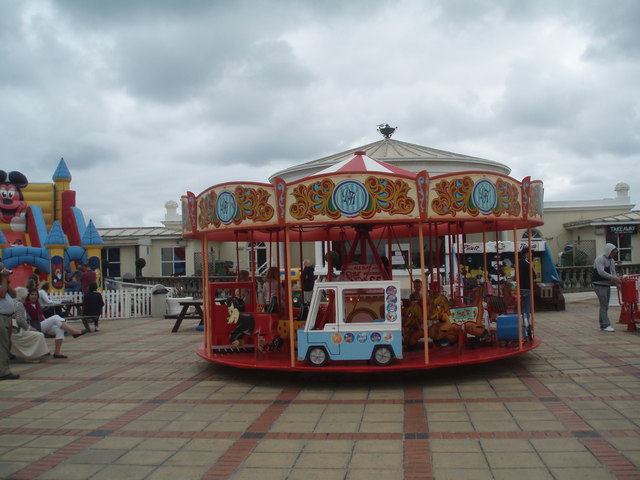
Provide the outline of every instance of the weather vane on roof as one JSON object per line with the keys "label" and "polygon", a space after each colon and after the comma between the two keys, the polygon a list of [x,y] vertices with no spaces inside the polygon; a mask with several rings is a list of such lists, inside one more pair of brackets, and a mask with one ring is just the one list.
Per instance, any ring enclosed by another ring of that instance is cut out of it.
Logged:
{"label": "weather vane on roof", "polygon": [[385,139],[389,139],[393,134],[397,128],[398,127],[390,127],[388,123],[384,124],[379,124],[378,127],[378,131],[382,134]]}

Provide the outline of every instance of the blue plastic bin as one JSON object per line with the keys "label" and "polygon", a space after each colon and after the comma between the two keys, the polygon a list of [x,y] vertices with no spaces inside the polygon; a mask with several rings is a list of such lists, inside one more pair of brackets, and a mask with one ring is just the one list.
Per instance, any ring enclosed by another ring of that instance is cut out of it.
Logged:
{"label": "blue plastic bin", "polygon": [[[518,322],[518,314],[502,314],[497,317],[496,324],[496,335],[498,341],[507,341],[518,340],[518,332],[517,328]],[[527,336],[525,328],[523,324],[522,331],[522,336],[523,340]]]}

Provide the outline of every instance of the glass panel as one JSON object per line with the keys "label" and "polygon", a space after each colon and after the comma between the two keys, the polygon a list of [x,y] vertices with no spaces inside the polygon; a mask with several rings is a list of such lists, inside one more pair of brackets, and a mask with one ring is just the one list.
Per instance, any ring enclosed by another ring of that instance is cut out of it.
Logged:
{"label": "glass panel", "polygon": [[111,262],[119,262],[120,260],[120,249],[118,248],[107,248],[107,254],[106,258]]}
{"label": "glass panel", "polygon": [[384,317],[385,297],[383,288],[359,288],[357,289],[345,289],[343,292],[344,317],[347,323],[369,323],[377,321],[383,321]]}
{"label": "glass panel", "polygon": [[185,275],[186,271],[186,263],[184,262],[178,262],[174,263],[174,274],[177,275]]}
{"label": "glass panel", "polygon": [[173,273],[173,264],[171,263],[162,263],[161,268],[161,275],[164,276],[171,276]]}
{"label": "glass panel", "polygon": [[182,261],[184,261],[186,257],[185,256],[185,248],[183,247],[177,247],[173,249],[174,254],[173,256],[173,260]]}
{"label": "glass panel", "polygon": [[161,251],[161,260],[164,262],[171,262],[173,259],[173,248],[162,248]]}

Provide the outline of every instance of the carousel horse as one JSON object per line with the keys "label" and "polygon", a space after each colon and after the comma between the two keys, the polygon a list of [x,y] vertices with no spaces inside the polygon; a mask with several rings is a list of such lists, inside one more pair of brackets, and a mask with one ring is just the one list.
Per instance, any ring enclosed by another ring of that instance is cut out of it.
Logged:
{"label": "carousel horse", "polygon": [[450,308],[448,299],[443,294],[436,291],[431,291],[428,300],[428,314],[431,325],[428,332],[429,337],[437,344],[441,346],[451,345],[457,343],[458,333],[460,330],[460,326],[450,321]]}
{"label": "carousel horse", "polygon": [[415,302],[411,305],[403,310],[402,318],[403,334],[403,342],[408,349],[412,349],[416,348],[424,337],[423,320],[421,302]]}
{"label": "carousel horse", "polygon": [[251,335],[253,332],[255,324],[253,316],[247,313],[241,313],[239,308],[240,304],[236,297],[228,297],[225,302],[227,306],[229,314],[227,323],[236,325],[235,329],[231,332],[229,339],[231,345],[235,347],[240,346],[244,335]]}
{"label": "carousel horse", "polygon": [[486,304],[484,301],[484,293],[482,287],[476,287],[473,291],[473,299],[471,305],[477,307],[475,322],[470,321],[463,324],[466,334],[476,337],[482,341],[488,335],[487,322],[485,317],[488,316],[488,312],[485,316]]}

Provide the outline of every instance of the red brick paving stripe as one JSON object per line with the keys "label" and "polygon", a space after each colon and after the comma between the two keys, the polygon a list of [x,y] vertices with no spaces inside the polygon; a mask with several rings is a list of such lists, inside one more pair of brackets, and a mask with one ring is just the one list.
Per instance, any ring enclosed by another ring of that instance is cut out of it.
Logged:
{"label": "red brick paving stripe", "polygon": [[117,430],[121,428],[145,414],[157,408],[160,404],[154,404],[146,403],[138,406],[106,424],[101,426],[99,430]]}
{"label": "red brick paving stripe", "polygon": [[[50,394],[39,397],[39,398],[54,399],[62,401],[67,401],[59,398],[87,387],[93,385],[96,381],[88,380],[83,380],[76,383],[72,384],[50,393]],[[50,377],[45,377],[49,380],[50,380]],[[70,380],[67,377],[66,380]]]}
{"label": "red brick paving stripe", "polygon": [[11,475],[11,479],[22,480],[29,480],[34,479],[43,473],[53,468],[72,456],[84,450],[100,440],[102,437],[82,437],[70,443],[56,451],[39,460]]}
{"label": "red brick paving stripe", "polygon": [[[403,478],[406,480],[414,480],[433,479],[433,474],[429,444],[427,437],[428,429],[424,404],[424,392],[422,386],[409,386],[404,388],[404,426],[405,438],[403,442]],[[420,435],[424,435],[426,438],[406,438],[406,435],[410,436]]]}
{"label": "red brick paving stripe", "polygon": [[576,431],[589,431],[594,429],[570,408],[562,402],[548,402],[544,404],[569,430]]}
{"label": "red brick paving stripe", "polygon": [[183,381],[179,384],[164,392],[154,398],[154,400],[171,400],[181,393],[199,384],[201,382],[190,379],[189,380]]}
{"label": "red brick paving stripe", "polygon": [[406,480],[424,480],[434,478],[433,474],[428,440],[424,439],[410,439],[404,441],[403,447],[404,449],[404,474],[403,478]]}
{"label": "red brick paving stripe", "polygon": [[229,479],[235,473],[239,466],[255,447],[258,443],[258,439],[238,439],[218,460],[206,473],[202,478],[204,480],[222,480]]}
{"label": "red brick paving stripe", "polygon": [[[571,431],[532,431],[510,432],[499,431],[491,432],[436,432],[432,431],[425,434],[429,439],[506,439],[513,438],[517,439],[572,438],[576,435]],[[263,435],[267,439],[292,439],[335,440],[339,439],[356,440],[401,440],[405,438],[405,433],[371,432],[363,433],[336,433],[268,432]],[[109,430],[108,436],[117,437],[176,438],[209,439],[239,439],[243,432],[219,431],[175,431]],[[92,429],[80,430],[42,429],[15,427],[17,428],[0,428],[0,435],[10,434],[21,435],[87,436],[96,430]],[[603,438],[627,438],[640,436],[640,432],[636,430],[601,430],[594,433]],[[108,430],[101,427],[99,430]]]}
{"label": "red brick paving stripe", "polygon": [[586,448],[595,456],[598,461],[602,464],[618,479],[633,479],[637,480],[640,476],[637,468],[625,457],[620,453],[608,442],[602,438],[584,438],[580,440]]}
{"label": "red brick paving stripe", "polygon": [[539,380],[528,376],[520,377],[521,382],[538,398],[547,398],[556,397],[556,395],[550,390]]}

